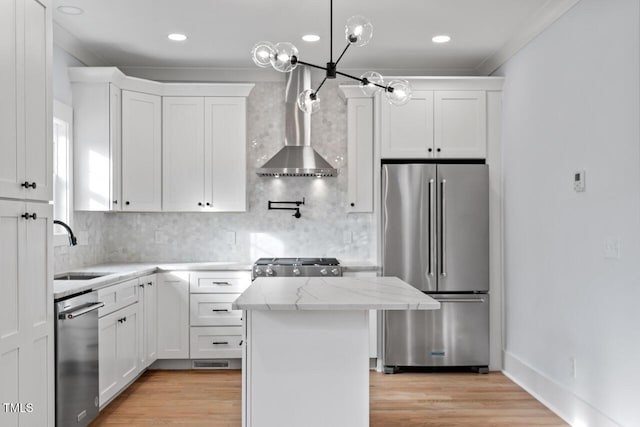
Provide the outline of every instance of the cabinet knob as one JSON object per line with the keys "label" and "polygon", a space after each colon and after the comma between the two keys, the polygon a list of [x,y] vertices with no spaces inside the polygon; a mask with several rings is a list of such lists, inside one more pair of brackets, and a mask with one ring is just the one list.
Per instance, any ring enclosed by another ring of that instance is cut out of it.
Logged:
{"label": "cabinet knob", "polygon": [[198,202],[198,206],[203,206],[203,203],[202,202]]}
{"label": "cabinet knob", "polygon": [[115,200],[114,199],[113,204],[118,204],[118,202],[119,201]]}
{"label": "cabinet knob", "polygon": [[147,285],[149,286],[153,286],[153,282],[148,282]]}
{"label": "cabinet knob", "polygon": [[125,203],[127,206],[131,204],[129,203],[131,202],[127,201]]}
{"label": "cabinet knob", "polygon": [[139,284],[140,289],[141,288],[144,288],[144,284]]}
{"label": "cabinet knob", "polygon": [[428,148],[428,152],[432,152],[434,150],[432,148]]}
{"label": "cabinet knob", "polygon": [[211,206],[211,204],[212,203],[208,202],[207,201],[206,206]]}
{"label": "cabinet knob", "polygon": [[355,207],[355,203],[351,202],[353,203],[350,203],[351,208],[352,207]]}
{"label": "cabinet knob", "polygon": [[441,152],[441,148],[437,148],[437,152]]}

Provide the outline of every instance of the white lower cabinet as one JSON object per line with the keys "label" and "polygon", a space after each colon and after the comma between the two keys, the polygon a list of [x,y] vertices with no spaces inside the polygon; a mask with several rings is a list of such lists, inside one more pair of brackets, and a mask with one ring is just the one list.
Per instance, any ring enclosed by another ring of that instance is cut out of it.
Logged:
{"label": "white lower cabinet", "polygon": [[251,273],[247,271],[217,271],[213,272],[202,272],[192,273],[190,279],[190,359],[242,358],[242,333],[243,315],[241,310],[232,310],[232,303],[251,285]]}
{"label": "white lower cabinet", "polygon": [[157,295],[156,274],[142,277],[138,279],[138,288],[140,292],[139,301],[141,309],[141,321],[139,326],[141,339],[138,344],[140,362],[143,370],[153,363],[157,358]]}
{"label": "white lower cabinet", "polygon": [[99,402],[101,408],[114,396],[134,379],[142,369],[138,355],[139,330],[141,319],[139,302],[133,304],[102,317],[99,320]]}
{"label": "white lower cabinet", "polygon": [[172,272],[157,274],[157,354],[157,359],[189,359],[189,272]]}
{"label": "white lower cabinet", "polygon": [[190,336],[191,354],[191,359],[214,358],[242,358],[242,346],[243,342],[241,325],[236,327],[192,327]]}

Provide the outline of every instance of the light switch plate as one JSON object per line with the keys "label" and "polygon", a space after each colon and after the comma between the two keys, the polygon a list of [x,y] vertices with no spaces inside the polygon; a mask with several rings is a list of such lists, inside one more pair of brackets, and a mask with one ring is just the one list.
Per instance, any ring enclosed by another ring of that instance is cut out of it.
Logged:
{"label": "light switch plate", "polygon": [[621,242],[619,238],[608,238],[605,240],[604,255],[606,259],[621,259]]}
{"label": "light switch plate", "polygon": [[575,171],[574,174],[573,187],[574,185],[574,191],[578,192],[582,192],[586,191],[586,173],[583,169],[579,171]]}

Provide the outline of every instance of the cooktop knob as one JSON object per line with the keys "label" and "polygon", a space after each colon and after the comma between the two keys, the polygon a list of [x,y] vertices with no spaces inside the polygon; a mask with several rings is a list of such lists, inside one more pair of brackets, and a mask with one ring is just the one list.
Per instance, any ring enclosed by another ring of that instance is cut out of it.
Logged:
{"label": "cooktop knob", "polygon": [[323,276],[326,276],[328,274],[326,269],[324,268],[320,270],[320,274]]}
{"label": "cooktop knob", "polygon": [[269,267],[267,267],[265,271],[267,275],[271,276],[272,274],[273,276],[273,270]]}
{"label": "cooktop knob", "polygon": [[334,276],[338,276],[339,274],[339,270],[337,268],[333,268],[331,271],[331,272]]}
{"label": "cooktop knob", "polygon": [[299,276],[301,273],[299,269],[300,268],[293,268],[293,270],[292,271],[295,276]]}
{"label": "cooktop knob", "polygon": [[262,275],[263,273],[262,269],[260,267],[256,266],[254,270],[255,274],[258,275]]}

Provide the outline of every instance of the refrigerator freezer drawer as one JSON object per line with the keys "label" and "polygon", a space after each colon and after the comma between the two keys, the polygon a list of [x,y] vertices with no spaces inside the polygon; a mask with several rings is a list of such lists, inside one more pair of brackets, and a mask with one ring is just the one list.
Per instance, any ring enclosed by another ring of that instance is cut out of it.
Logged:
{"label": "refrigerator freezer drawer", "polygon": [[489,294],[431,294],[430,296],[441,302],[441,310],[419,311],[386,311],[384,318],[384,332],[385,336],[384,353],[384,366],[417,366],[428,367],[451,366],[489,366]]}

